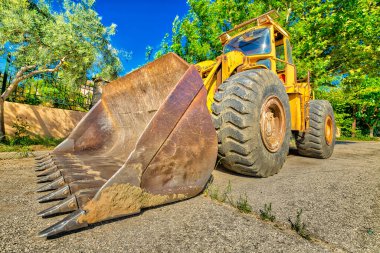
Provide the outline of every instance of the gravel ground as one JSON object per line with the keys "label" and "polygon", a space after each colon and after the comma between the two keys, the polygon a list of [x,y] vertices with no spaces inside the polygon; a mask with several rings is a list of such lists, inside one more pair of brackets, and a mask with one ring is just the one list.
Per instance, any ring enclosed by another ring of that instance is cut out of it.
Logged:
{"label": "gravel ground", "polygon": [[[233,198],[246,194],[254,212],[253,214],[242,214],[227,204],[218,203],[205,196],[199,196],[189,200],[144,211],[139,215],[93,226],[86,229],[49,240],[37,237],[37,232],[59,220],[62,216],[43,220],[35,214],[52,204],[38,204],[36,198],[41,195],[34,192],[37,186],[35,182],[34,163],[33,158],[0,160],[0,252],[233,252],[380,252],[380,143],[355,143],[349,142],[337,144],[335,154],[328,160],[319,160],[290,155],[283,169],[275,176],[264,179],[256,179],[233,174],[224,171],[220,168],[214,172],[214,186],[222,189],[231,181]],[[311,241],[305,240],[290,229],[287,221],[288,217],[294,217],[299,209],[303,210],[302,219],[313,236]],[[267,203],[272,203],[273,211],[277,222],[263,222],[258,217],[259,210]]]}
{"label": "gravel ground", "polygon": [[25,152],[0,152],[0,160],[18,159],[32,157],[37,157],[47,152],[48,151],[29,151]]}

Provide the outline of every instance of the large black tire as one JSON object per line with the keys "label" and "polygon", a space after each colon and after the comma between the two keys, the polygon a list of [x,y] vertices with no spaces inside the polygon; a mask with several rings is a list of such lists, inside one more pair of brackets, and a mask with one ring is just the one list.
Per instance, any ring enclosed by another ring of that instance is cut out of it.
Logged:
{"label": "large black tire", "polygon": [[[336,131],[335,120],[332,106],[328,101],[324,100],[311,100],[309,106],[309,129],[304,133],[300,133],[296,134],[296,140],[297,150],[300,155],[315,158],[325,159],[330,157],[333,152],[335,144],[335,139]],[[330,130],[326,130],[326,125],[329,117],[330,117],[332,125],[331,124]],[[326,137],[328,134],[330,138]]]}
{"label": "large black tire", "polygon": [[[214,102],[212,106],[212,114],[214,125],[216,129],[218,137],[218,155],[224,167],[235,172],[242,174],[259,177],[267,177],[275,174],[282,168],[289,150],[289,144],[291,132],[290,125],[290,110],[288,97],[283,84],[275,74],[269,70],[259,69],[242,72],[235,74],[219,86],[217,91],[214,96]],[[285,119],[282,142],[279,142],[279,148],[274,152],[267,149],[262,137],[260,125],[261,114],[261,110],[267,99],[275,96],[280,101],[283,108]]]}

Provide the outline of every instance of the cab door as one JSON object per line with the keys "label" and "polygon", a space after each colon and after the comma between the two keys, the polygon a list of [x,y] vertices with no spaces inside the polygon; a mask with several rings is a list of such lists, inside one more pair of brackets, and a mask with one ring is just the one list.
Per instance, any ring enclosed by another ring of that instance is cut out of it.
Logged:
{"label": "cab door", "polygon": [[295,66],[293,62],[290,41],[289,43],[289,39],[285,38],[280,32],[277,32],[275,36],[276,63],[276,70],[278,77],[282,80],[284,84],[287,88],[294,87],[296,83],[295,71]]}
{"label": "cab door", "polygon": [[285,58],[286,64],[285,69],[286,83],[285,81],[286,86],[291,86],[295,87],[296,83],[296,68],[293,62],[292,55],[292,50],[290,42],[288,38],[286,38],[284,42],[285,42],[284,48],[285,50]]}

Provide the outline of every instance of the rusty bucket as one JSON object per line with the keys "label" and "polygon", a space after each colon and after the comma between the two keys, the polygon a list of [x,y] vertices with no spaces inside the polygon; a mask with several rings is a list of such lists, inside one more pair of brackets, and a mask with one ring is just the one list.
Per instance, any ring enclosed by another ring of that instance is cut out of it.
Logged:
{"label": "rusty bucket", "polygon": [[38,199],[42,202],[61,200],[38,214],[43,217],[72,212],[63,220],[40,232],[40,236],[46,237],[87,226],[102,221],[138,213],[141,209],[186,199],[195,196],[202,191],[210,176],[215,164],[217,152],[217,137],[206,104],[207,92],[195,67],[188,64],[175,54],[170,53],[151,63],[125,76],[110,83],[104,87],[102,98],[86,115],[67,138],[50,153],[42,157],[36,158],[39,183],[46,183],[37,190],[48,193]]}

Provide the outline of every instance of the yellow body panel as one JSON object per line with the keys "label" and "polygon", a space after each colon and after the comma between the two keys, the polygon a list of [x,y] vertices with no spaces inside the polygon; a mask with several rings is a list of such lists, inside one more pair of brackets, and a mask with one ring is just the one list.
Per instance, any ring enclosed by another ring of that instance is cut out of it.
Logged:
{"label": "yellow body panel", "polygon": [[214,100],[213,96],[214,96],[217,86],[217,71],[221,65],[221,60],[219,59],[216,61],[206,61],[196,64],[196,66],[203,80],[205,86],[207,90],[207,106],[209,111],[211,112],[211,106]]}
{"label": "yellow body panel", "polygon": [[[311,89],[308,77],[307,82],[297,82],[296,66],[292,62],[291,56],[290,35],[270,17],[274,12],[272,11],[257,18],[246,22],[225,33],[220,37],[223,44],[224,45],[234,38],[254,29],[267,28],[270,30],[271,38],[271,52],[267,54],[256,55],[248,56],[239,51],[232,51],[220,56],[215,60],[210,60],[198,63],[196,66],[203,80],[208,93],[207,102],[208,109],[211,113],[211,106],[214,100],[214,95],[218,86],[236,73],[251,69],[264,68],[268,69],[268,66],[257,64],[257,60],[269,59],[271,63],[270,70],[277,74],[282,81],[289,97],[291,117],[291,127],[292,131],[298,131],[305,132],[308,126],[308,105],[311,98]],[[283,46],[284,57],[281,59],[277,58],[276,49],[279,46]],[[240,30],[255,22],[256,26]],[[230,34],[237,31],[239,31],[231,37]],[[278,69],[280,65],[283,67]]]}

